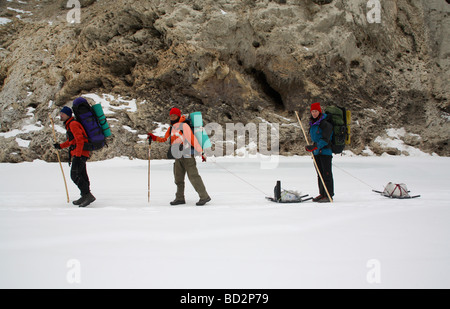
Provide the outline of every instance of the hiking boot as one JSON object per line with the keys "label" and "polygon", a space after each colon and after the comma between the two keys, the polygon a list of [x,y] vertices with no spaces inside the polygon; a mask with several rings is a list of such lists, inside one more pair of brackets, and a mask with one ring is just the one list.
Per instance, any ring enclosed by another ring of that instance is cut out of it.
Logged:
{"label": "hiking boot", "polygon": [[170,201],[170,205],[171,205],[173,206],[186,204],[185,200],[184,199],[182,200],[176,200],[178,199],[175,200],[171,202]]}
{"label": "hiking boot", "polygon": [[81,204],[83,201],[84,197],[82,196],[80,199],[73,201],[73,205],[77,206],[81,205]]}
{"label": "hiking boot", "polygon": [[318,199],[318,203],[330,203],[331,202],[329,198],[328,197],[325,197],[321,198],[319,201]]}
{"label": "hiking boot", "polygon": [[90,193],[86,195],[82,198],[81,204],[80,202],[79,207],[83,207],[82,208],[86,207],[96,200],[96,198]]}
{"label": "hiking boot", "polygon": [[198,206],[203,206],[208,202],[212,200],[210,199],[212,198],[208,197],[204,199],[200,199],[196,204]]}
{"label": "hiking boot", "polygon": [[314,202],[318,202],[325,197],[321,196],[323,195],[320,195],[314,198],[313,199],[312,201]]}

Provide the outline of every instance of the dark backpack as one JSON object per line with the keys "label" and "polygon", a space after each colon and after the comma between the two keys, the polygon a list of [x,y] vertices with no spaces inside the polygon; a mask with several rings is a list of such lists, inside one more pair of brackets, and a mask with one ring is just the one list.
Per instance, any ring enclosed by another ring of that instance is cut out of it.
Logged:
{"label": "dark backpack", "polygon": [[96,115],[91,106],[84,98],[77,98],[73,103],[73,110],[76,120],[82,125],[86,132],[87,138],[89,142],[84,145],[83,150],[94,151],[102,149],[106,144],[106,138],[103,132],[103,130]]}
{"label": "dark backpack", "polygon": [[350,139],[349,126],[348,120],[350,116],[346,109],[341,107],[335,106],[330,106],[325,109],[325,112],[328,116],[327,121],[332,124],[333,128],[333,133],[331,143],[332,152],[335,154],[341,154],[345,148],[346,144],[348,144]]}

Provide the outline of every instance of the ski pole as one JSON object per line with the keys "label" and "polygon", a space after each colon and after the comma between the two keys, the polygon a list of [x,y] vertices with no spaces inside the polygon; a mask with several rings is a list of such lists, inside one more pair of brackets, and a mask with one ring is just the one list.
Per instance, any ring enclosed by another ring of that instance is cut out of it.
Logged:
{"label": "ski pole", "polygon": [[148,203],[150,203],[150,170],[151,154],[151,138],[149,141],[148,158]]}
{"label": "ski pole", "polygon": [[[63,168],[61,162],[59,151],[57,149],[56,153],[57,153],[58,160],[63,177],[65,186],[66,193],[67,199],[67,203],[70,203],[70,201],[67,184]],[[54,121],[50,113],[49,116],[49,117],[51,121],[53,131],[53,135],[55,143],[57,142],[57,140],[55,130]]]}
{"label": "ski pole", "polygon": [[[319,169],[313,153],[311,153],[312,159],[313,157],[314,164],[319,176],[322,183],[326,191],[328,197],[331,203],[333,203],[333,200],[329,193],[328,189],[325,183],[321,173]],[[298,121],[300,125],[306,141],[307,145],[309,145],[309,142],[305,131],[301,121],[299,115],[297,111],[295,111]]]}

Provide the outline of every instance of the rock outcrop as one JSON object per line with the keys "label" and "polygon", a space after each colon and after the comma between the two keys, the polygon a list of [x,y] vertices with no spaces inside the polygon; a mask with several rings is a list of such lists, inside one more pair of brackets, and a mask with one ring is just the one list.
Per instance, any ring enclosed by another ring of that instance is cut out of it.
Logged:
{"label": "rock outcrop", "polygon": [[[389,137],[387,130],[404,128],[408,134],[399,137],[405,144],[428,152],[446,156],[450,154],[449,142],[450,18],[450,5],[444,0],[345,1],[341,0],[168,0],[124,0],[80,1],[79,11],[73,6],[67,8],[68,1],[11,1],[0,5],[0,17],[7,21],[0,24],[0,162],[9,162],[39,159],[51,161],[57,159],[50,147],[53,141],[48,115],[57,116],[57,111],[78,96],[95,93],[100,96],[107,93],[111,107],[109,116],[114,136],[105,150],[95,154],[95,158],[102,159],[123,156],[146,158],[145,134],[166,122],[169,108],[176,105],[184,111],[202,111],[206,123],[262,123],[280,123],[280,152],[287,155],[302,154],[304,142],[293,111],[300,111],[306,125],[309,103],[319,101],[325,105],[334,104],[342,105],[353,112],[351,151],[357,154],[372,153],[402,154],[401,150],[377,142],[377,137]],[[154,145],[155,158],[164,158],[168,145]],[[132,99],[136,101],[136,109],[120,108]],[[76,17],[79,12],[80,22],[68,23],[68,17]],[[62,142],[64,130],[59,125],[58,137]]]}

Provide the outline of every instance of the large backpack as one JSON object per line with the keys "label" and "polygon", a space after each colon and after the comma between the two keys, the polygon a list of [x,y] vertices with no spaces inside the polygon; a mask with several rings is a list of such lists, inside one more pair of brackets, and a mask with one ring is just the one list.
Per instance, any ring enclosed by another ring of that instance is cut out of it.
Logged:
{"label": "large backpack", "polygon": [[210,140],[203,126],[203,121],[201,112],[195,112],[188,115],[186,123],[187,122],[190,126],[194,134],[202,148],[203,149],[207,149],[212,147],[211,141]]}
{"label": "large backpack", "polygon": [[87,136],[89,142],[84,145],[83,150],[94,151],[102,149],[106,144],[106,138],[103,130],[98,118],[95,113],[91,105],[83,98],[79,98],[73,101],[73,110],[76,120],[82,125],[86,132]]}
{"label": "large backpack", "polygon": [[[201,112],[195,112],[185,116],[185,121],[183,122],[189,126],[195,137],[195,138],[202,148],[204,150],[212,147],[211,142],[203,126],[202,116]],[[175,158],[172,152],[172,144],[169,148],[167,155],[168,159],[175,159]],[[194,155],[195,153],[194,147],[191,145],[190,147],[191,151],[191,155]],[[180,145],[179,151],[182,153],[184,145]],[[170,127],[170,131],[173,129]],[[181,131],[183,135],[183,131],[181,130]]]}
{"label": "large backpack", "polygon": [[331,143],[332,152],[335,154],[341,154],[345,148],[346,145],[350,144],[350,120],[351,116],[350,111],[348,111],[344,108],[336,106],[330,106],[325,109],[325,113],[328,115],[327,120],[332,124],[333,128],[333,133]]}

